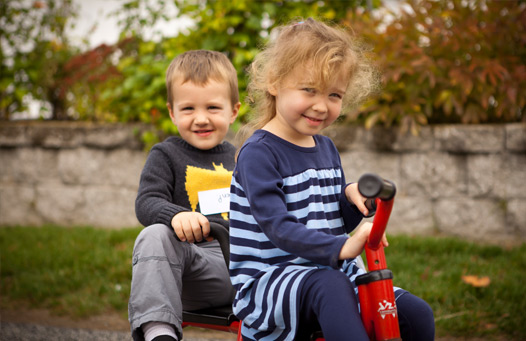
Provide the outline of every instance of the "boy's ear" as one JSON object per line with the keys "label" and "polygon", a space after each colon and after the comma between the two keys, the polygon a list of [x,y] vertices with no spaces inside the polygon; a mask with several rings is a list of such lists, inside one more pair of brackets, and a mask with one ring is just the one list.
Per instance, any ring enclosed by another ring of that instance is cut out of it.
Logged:
{"label": "boy's ear", "polygon": [[174,116],[171,104],[167,102],[166,105],[168,109],[170,117],[173,123],[176,124],[175,120],[175,116]]}
{"label": "boy's ear", "polygon": [[230,124],[232,124],[234,122],[238,115],[240,108],[241,104],[242,103],[238,102],[233,106],[232,111],[232,115],[230,120]]}

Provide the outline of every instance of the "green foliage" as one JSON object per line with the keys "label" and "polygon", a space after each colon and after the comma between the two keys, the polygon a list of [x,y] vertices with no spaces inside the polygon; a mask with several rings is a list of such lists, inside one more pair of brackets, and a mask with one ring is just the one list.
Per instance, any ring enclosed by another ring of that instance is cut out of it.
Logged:
{"label": "green foliage", "polygon": [[519,1],[471,1],[450,0],[446,1],[410,1],[401,15],[393,14],[396,18],[386,26],[384,32],[376,33],[385,15],[377,20],[353,16],[356,30],[374,45],[383,78],[384,87],[379,95],[366,104],[361,111],[349,116],[353,119],[360,118],[368,128],[378,122],[387,126],[401,125],[403,129],[410,129],[415,133],[420,125],[442,123],[483,123],[524,121],[526,105],[526,43],[526,4]]}
{"label": "green foliage", "polygon": [[104,92],[103,97],[110,99],[109,111],[119,112],[119,120],[124,122],[137,121],[152,123],[165,132],[171,134],[177,132],[169,117],[166,106],[166,94],[165,73],[171,59],[167,59],[167,55],[184,52],[184,45],[179,44],[181,39],[177,38],[167,39],[159,43],[136,40],[135,45],[136,52],[130,54],[121,59],[117,67],[123,77],[122,81]]}
{"label": "green foliage", "polygon": [[[2,24],[0,28],[1,50],[0,119],[9,119],[11,114],[24,109],[24,99],[28,95],[51,103],[52,119],[71,118],[100,121],[145,122],[168,134],[177,133],[166,109],[165,70],[175,56],[189,49],[209,49],[223,52],[231,59],[238,72],[241,99],[246,97],[246,69],[275,27],[298,17],[313,17],[347,26],[368,44],[378,63],[383,85],[379,92],[355,112],[349,112],[344,122],[359,122],[370,128],[376,124],[401,127],[416,134],[421,125],[440,123],[484,123],[525,121],[526,95],[526,4],[520,1],[465,1],[461,0],[429,1],[411,0],[401,6],[402,12],[389,12],[379,0],[326,1],[172,0],[126,0],[114,15],[120,20],[121,40],[113,46],[102,45],[81,53],[70,46],[64,31],[77,16],[71,0],[30,1],[20,3],[11,0],[1,2]],[[160,20],[171,22],[175,18],[190,18],[195,23],[176,36],[148,35]],[[247,120],[248,105],[242,105],[236,127]],[[159,138],[150,131],[142,138],[152,145]],[[34,41],[28,46],[20,42]]]}
{"label": "green foliage", "polygon": [[[356,112],[348,114],[348,121],[359,121],[370,127],[376,124],[397,125],[416,134],[419,126],[431,123],[466,123],[519,121],[524,119],[526,70],[521,61],[525,59],[524,27],[525,6],[514,1],[504,2],[488,1],[487,5],[453,0],[438,2],[412,2],[408,4],[410,9],[400,15],[396,14],[392,23],[384,23],[385,15],[380,15],[374,20],[363,8],[367,1],[300,1],[175,1],[180,17],[190,17],[196,24],[185,33],[175,37],[164,37],[157,43],[145,40],[142,35],[145,27],[151,26],[166,13],[167,2],[159,2],[156,7],[148,7],[146,0],[134,0],[125,3],[121,12],[123,32],[134,32],[136,41],[135,48],[121,58],[118,67],[124,80],[105,90],[103,97],[111,102],[107,112],[118,112],[118,120],[151,122],[168,134],[176,132],[165,108],[164,71],[173,57],[187,49],[209,49],[221,51],[228,55],[238,71],[241,99],[246,97],[246,83],[245,70],[274,27],[297,17],[314,17],[348,26],[374,48],[384,85],[380,92]],[[243,105],[240,114],[240,122],[246,121],[248,105]],[[137,8],[148,8],[145,16],[138,15]]]}
{"label": "green foliage", "polygon": [[[161,1],[152,6],[148,0],[132,0],[125,3],[118,14],[121,19],[122,37],[132,34],[137,43],[132,54],[128,53],[120,59],[118,66],[119,71],[122,75],[122,82],[107,88],[102,97],[110,101],[108,111],[119,112],[119,121],[139,121],[152,123],[166,133],[173,134],[176,130],[167,113],[166,102],[165,71],[172,59],[179,54],[189,49],[209,49],[223,52],[231,59],[238,73],[240,98],[246,98],[246,85],[245,69],[252,61],[260,46],[269,36],[272,29],[276,26],[287,22],[293,18],[315,16],[322,19],[338,21],[344,18],[349,8],[365,4],[367,1],[343,1],[329,0],[324,2],[312,1],[293,2],[259,1],[238,0],[230,1],[174,1],[179,11],[178,17],[191,17],[196,23],[190,30],[175,37],[162,37],[159,42],[148,41],[144,37],[145,28],[153,26],[158,18],[166,18],[167,9],[172,3]],[[245,121],[248,105],[242,105],[239,115],[240,119],[235,125]],[[156,141],[150,132],[142,138],[148,141],[149,146]],[[145,15],[140,14],[139,8],[146,8]]]}
{"label": "green foliage", "polygon": [[67,38],[66,31],[77,14],[71,0],[25,1],[5,0],[0,2],[0,119],[9,119],[12,114],[26,109],[26,100],[28,96],[38,100],[47,101],[51,107],[51,119],[63,119],[68,117],[67,109],[69,105],[66,92],[62,83],[67,74],[63,67],[68,60],[79,51],[71,46]]}

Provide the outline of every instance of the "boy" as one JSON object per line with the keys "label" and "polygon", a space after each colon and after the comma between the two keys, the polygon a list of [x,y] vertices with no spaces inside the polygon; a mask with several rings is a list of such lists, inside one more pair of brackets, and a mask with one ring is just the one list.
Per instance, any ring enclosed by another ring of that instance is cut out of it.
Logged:
{"label": "boy", "polygon": [[219,223],[228,228],[228,207],[217,205],[217,200],[207,200],[228,193],[234,164],[235,146],[223,141],[230,126],[236,119],[240,106],[236,71],[228,58],[219,52],[197,50],[186,52],[175,58],[167,69],[167,106],[172,121],[177,127],[181,137],[170,137],[152,148],[142,171],[136,203],[136,214],[139,221],[146,227],[138,236],[133,251],[133,270],[129,309],[129,319],[134,340],[180,340],[182,336],[182,310],[194,310],[231,303],[234,295],[225,263],[218,242],[209,240],[210,222]]}

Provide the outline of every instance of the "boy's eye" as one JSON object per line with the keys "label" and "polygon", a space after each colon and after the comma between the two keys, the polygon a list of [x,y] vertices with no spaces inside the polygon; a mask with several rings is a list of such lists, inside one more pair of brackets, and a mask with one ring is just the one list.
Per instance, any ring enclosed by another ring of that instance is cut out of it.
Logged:
{"label": "boy's eye", "polygon": [[212,105],[207,108],[210,110],[218,110],[222,109],[218,106]]}
{"label": "boy's eye", "polygon": [[189,111],[193,110],[193,107],[189,106],[185,106],[187,107],[184,107],[180,110],[185,111]]}
{"label": "boy's eye", "polygon": [[308,93],[315,93],[315,89],[313,88],[302,88],[302,90]]}
{"label": "boy's eye", "polygon": [[343,97],[341,94],[337,93],[331,93],[330,96],[334,98],[342,99]]}

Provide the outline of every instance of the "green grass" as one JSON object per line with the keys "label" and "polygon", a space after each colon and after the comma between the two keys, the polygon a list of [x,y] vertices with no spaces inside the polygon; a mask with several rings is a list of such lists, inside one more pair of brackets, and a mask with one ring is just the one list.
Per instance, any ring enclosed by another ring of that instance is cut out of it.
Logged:
{"label": "green grass", "polygon": [[[500,337],[519,340],[526,339],[526,331],[523,327],[526,308],[526,291],[523,286],[526,281],[526,244],[512,248],[504,248],[476,244],[449,238],[389,236],[390,247],[386,249],[388,266],[394,273],[394,284],[405,288],[429,302],[435,312],[437,335],[443,336],[495,338]],[[140,228],[109,230],[81,227],[68,229],[50,226],[40,228],[22,227],[11,228],[5,227],[0,228],[0,264],[1,284],[0,291],[3,307],[15,307],[20,304],[35,308],[49,309],[54,313],[80,317],[93,315],[111,310],[116,311],[123,316],[127,316],[127,305],[131,276],[131,255],[134,242]],[[487,287],[476,288],[463,282],[462,275],[490,276],[491,282]]]}
{"label": "green grass", "polygon": [[[490,339],[505,335],[507,339],[525,340],[526,336],[524,313],[526,309],[526,291],[524,285],[526,281],[526,244],[512,248],[503,248],[495,246],[480,245],[450,238],[415,237],[389,236],[390,247],[385,250],[388,266],[394,273],[394,284],[404,288],[423,298],[432,306],[435,316],[438,335],[446,335],[468,337],[476,336]],[[491,281],[487,287],[475,287],[462,281],[462,275],[488,276]]]}
{"label": "green grass", "polygon": [[12,305],[23,304],[29,307],[51,309],[54,313],[79,317],[87,316],[114,310],[127,317],[127,303],[130,291],[131,269],[131,255],[134,241],[140,230],[134,229],[106,230],[82,227],[68,229],[51,226],[38,228],[19,227],[15,228],[0,228],[1,286],[2,305]]}

